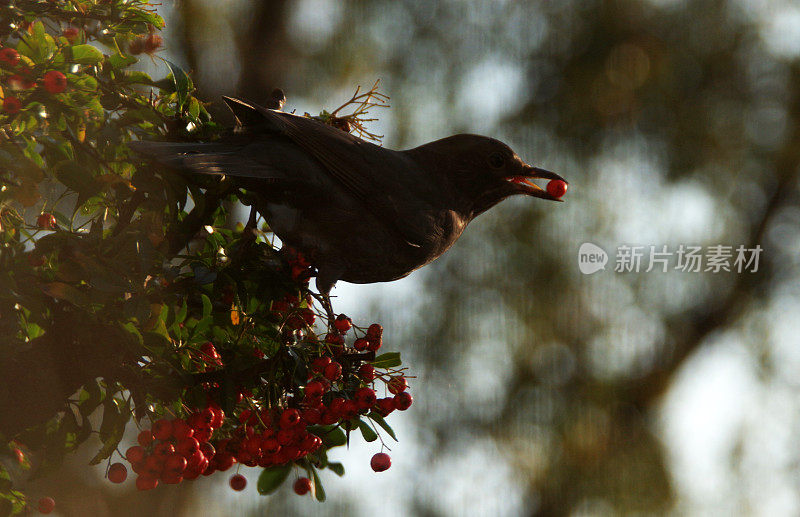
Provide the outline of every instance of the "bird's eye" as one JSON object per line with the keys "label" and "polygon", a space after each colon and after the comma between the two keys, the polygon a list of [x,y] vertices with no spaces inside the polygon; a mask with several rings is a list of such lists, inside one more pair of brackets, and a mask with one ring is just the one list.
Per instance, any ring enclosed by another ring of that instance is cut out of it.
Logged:
{"label": "bird's eye", "polygon": [[500,153],[496,152],[490,154],[488,160],[491,167],[497,169],[501,168],[504,165],[505,161],[504,157]]}

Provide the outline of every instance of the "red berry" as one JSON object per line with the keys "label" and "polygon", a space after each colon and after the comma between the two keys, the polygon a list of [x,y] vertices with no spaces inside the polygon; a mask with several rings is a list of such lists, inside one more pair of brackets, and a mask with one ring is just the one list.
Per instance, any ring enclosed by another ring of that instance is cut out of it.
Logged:
{"label": "red berry", "polygon": [[199,443],[197,439],[193,437],[178,440],[176,446],[176,451],[184,457],[188,458],[194,455],[199,449]]}
{"label": "red berry", "polygon": [[68,40],[70,44],[74,44],[78,41],[80,34],[80,29],[73,27],[67,27],[62,31],[62,35]]}
{"label": "red berry", "polygon": [[163,458],[175,452],[175,448],[173,444],[168,442],[160,442],[153,447],[153,453],[155,456]]}
{"label": "red berry", "polygon": [[263,452],[270,454],[274,454],[280,451],[281,446],[277,439],[273,438],[268,438],[261,441],[261,448]]}
{"label": "red berry", "polygon": [[344,345],[344,338],[341,334],[337,333],[328,333],[325,337],[325,341],[333,345]]}
{"label": "red berry", "polygon": [[211,443],[207,442],[203,442],[200,446],[200,450],[206,458],[210,460],[214,458],[216,454],[216,449]]}
{"label": "red berry", "polygon": [[300,445],[302,450],[307,453],[316,451],[322,444],[322,440],[317,436],[313,434],[308,433],[302,441]]}
{"label": "red berry", "polygon": [[305,477],[301,477],[296,480],[293,487],[295,493],[302,496],[308,493],[311,489],[312,485],[310,479]]}
{"label": "red berry", "polygon": [[382,338],[378,336],[379,337],[368,337],[368,343],[367,350],[372,351],[377,351],[382,345]]}
{"label": "red berry", "polygon": [[369,364],[364,364],[359,368],[358,372],[358,376],[363,380],[367,382],[371,382],[375,378],[375,374],[374,367]]}
{"label": "red berry", "polygon": [[321,397],[325,392],[325,388],[322,383],[316,381],[312,381],[307,384],[304,391],[306,399],[315,399]]}
{"label": "red berry", "polygon": [[186,459],[178,453],[172,453],[167,456],[164,462],[164,470],[171,473],[175,473],[179,474],[183,472],[187,467],[188,463]]}
{"label": "red berry", "polygon": [[154,437],[152,432],[148,429],[141,431],[138,435],[137,440],[140,445],[144,447],[148,446],[154,441]]}
{"label": "red berry", "polygon": [[200,359],[209,364],[213,364],[218,366],[222,365],[221,357],[215,348],[214,344],[211,342],[206,342],[201,345],[201,354]]}
{"label": "red berry", "polygon": [[561,198],[566,192],[568,187],[567,183],[561,180],[554,179],[548,182],[546,189],[548,193],[552,196],[556,198]]}
{"label": "red berry", "polygon": [[163,470],[163,459],[155,455],[151,455],[145,457],[143,465],[143,474],[147,476],[154,477],[158,477]]}
{"label": "red berry", "polygon": [[247,480],[243,475],[239,474],[234,474],[230,479],[229,483],[232,489],[236,491],[243,491],[247,484]]}
{"label": "red berry", "polygon": [[341,333],[346,333],[352,326],[352,319],[341,313],[334,322],[334,327]]}
{"label": "red berry", "polygon": [[153,423],[152,429],[152,433],[155,438],[159,440],[165,441],[172,437],[172,422],[166,419],[160,419]]}
{"label": "red berry", "polygon": [[348,420],[357,417],[359,409],[359,404],[354,400],[346,400],[343,405],[341,411],[341,417]]}
{"label": "red berry", "polygon": [[11,66],[16,66],[21,58],[18,53],[15,49],[9,48],[0,49],[0,62],[4,63]]}
{"label": "red berry", "polygon": [[339,420],[339,416],[335,411],[331,409],[327,409],[321,413],[320,424],[327,425],[335,424]]}
{"label": "red berry", "polygon": [[187,457],[187,468],[199,468],[202,464],[204,460],[207,460],[202,452],[198,449],[196,452],[189,457]]}
{"label": "red berry", "polygon": [[346,400],[340,397],[335,397],[331,402],[329,408],[329,412],[337,416],[337,418],[341,416],[343,412]]}
{"label": "red berry", "polygon": [[366,338],[359,338],[354,341],[353,347],[358,351],[362,351],[365,350],[368,346],[369,342]]}
{"label": "red berry", "polygon": [[126,452],[125,456],[128,461],[133,464],[139,463],[144,459],[145,455],[145,451],[143,447],[139,446],[131,446]]}
{"label": "red berry", "polygon": [[305,322],[308,326],[313,326],[316,317],[314,313],[311,309],[307,308],[303,308],[305,309],[301,309],[301,314]]}
{"label": "red berry", "polygon": [[376,403],[377,399],[376,395],[373,389],[368,387],[364,387],[359,389],[355,392],[355,399],[357,403],[359,409],[366,409],[372,407]]}
{"label": "red berry", "polygon": [[313,370],[320,373],[323,372],[326,366],[331,363],[331,359],[328,357],[321,357],[313,360],[311,365]]}
{"label": "red berry", "polygon": [[49,514],[54,510],[55,506],[55,500],[51,497],[41,497],[38,502],[38,511],[43,514]]}
{"label": "red berry", "polygon": [[303,410],[302,415],[304,422],[309,425],[315,425],[319,423],[321,418],[321,413],[319,409],[311,408]]}
{"label": "red berry", "polygon": [[382,472],[390,468],[391,464],[391,459],[388,454],[384,453],[376,453],[372,458],[370,462],[371,468],[376,472]]}
{"label": "red berry", "polygon": [[191,437],[194,433],[194,429],[184,420],[179,419],[172,422],[172,437],[179,441],[183,439]]}
{"label": "red berry", "polygon": [[278,443],[282,446],[288,445],[294,443],[297,437],[293,431],[289,429],[281,429],[276,435]]}
{"label": "red berry", "polygon": [[121,483],[125,481],[127,477],[127,470],[126,466],[121,463],[115,463],[110,466],[107,477],[113,483],[117,484]]}
{"label": "red berry", "polygon": [[396,409],[403,411],[409,408],[413,404],[413,399],[411,395],[407,392],[402,392],[395,395],[394,399],[394,404]]}
{"label": "red berry", "polygon": [[260,455],[261,449],[261,445],[262,441],[260,436],[255,436],[246,440],[242,444],[242,448],[248,453],[254,456]]}
{"label": "red berry", "polygon": [[158,481],[157,477],[153,476],[147,476],[139,475],[136,480],[136,485],[137,489],[141,491],[155,489],[158,485]]}
{"label": "red berry", "polygon": [[21,110],[22,106],[21,102],[15,97],[8,96],[3,99],[2,107],[4,112],[10,115],[16,114]]}
{"label": "red berry", "polygon": [[226,471],[232,466],[235,461],[235,459],[232,454],[228,453],[219,453],[214,456],[214,463],[217,470],[222,471]]}
{"label": "red berry", "polygon": [[65,91],[67,84],[66,76],[60,71],[51,70],[44,74],[42,83],[46,91],[51,94],[57,94]]}
{"label": "red berry", "polygon": [[383,331],[382,325],[375,323],[369,326],[367,332],[367,336],[370,338],[381,338]]}
{"label": "red berry", "polygon": [[341,365],[337,362],[332,362],[326,366],[323,373],[324,377],[331,381],[333,381],[341,377],[342,371]]}
{"label": "red berry", "polygon": [[378,411],[383,417],[387,416],[396,409],[395,402],[393,398],[384,398],[377,400]]}
{"label": "red berry", "polygon": [[57,223],[54,215],[46,212],[39,215],[37,219],[37,225],[40,229],[47,230],[51,230],[55,228]]}
{"label": "red berry", "polygon": [[217,429],[221,427],[224,421],[225,414],[223,409],[215,403],[211,403],[208,407],[213,413],[213,416],[209,423],[209,426],[214,429]]}
{"label": "red berry", "polygon": [[210,427],[204,427],[206,428],[196,429],[193,436],[199,442],[204,442],[209,441],[213,433],[213,429]]}
{"label": "red berry", "polygon": [[393,394],[397,394],[403,392],[407,389],[407,382],[404,376],[397,376],[392,378],[388,384],[388,390]]}

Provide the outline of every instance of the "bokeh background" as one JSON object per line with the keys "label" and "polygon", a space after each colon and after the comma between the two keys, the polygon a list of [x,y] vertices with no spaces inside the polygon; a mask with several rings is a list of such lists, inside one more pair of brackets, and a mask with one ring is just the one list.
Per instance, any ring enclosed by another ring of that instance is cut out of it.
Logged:
{"label": "bokeh background", "polygon": [[[491,135],[506,142],[530,163],[558,172],[571,181],[565,204],[513,198],[477,219],[445,257],[400,282],[363,286],[340,284],[334,291],[337,308],[363,323],[382,322],[386,348],[400,351],[417,376],[411,383],[415,406],[389,419],[402,440],[392,448],[393,468],[375,475],[367,463],[377,447],[359,440],[337,454],[348,470],[345,478],[324,478],[329,499],[324,505],[292,494],[290,485],[269,498],[255,495],[258,469],[243,469],[251,484],[243,494],[232,493],[223,474],[143,494],[103,482],[101,469],[87,473],[85,457],[79,457],[47,483],[65,515],[349,515],[490,516],[631,515],[800,515],[800,329],[798,168],[800,164],[800,6],[788,0],[445,1],[413,0],[164,0],[166,56],[193,71],[200,93],[224,116],[219,95],[237,95],[262,103],[276,85],[287,91],[287,109],[314,113],[340,105],[356,87],[379,79],[392,104],[370,126],[390,148],[407,148],[463,131]],[[757,273],[614,272],[614,253],[620,245],[676,248],[680,245],[763,247]],[[592,241],[611,254],[606,270],[585,276],[578,268],[578,247]],[[144,64],[164,75],[163,63]]]}

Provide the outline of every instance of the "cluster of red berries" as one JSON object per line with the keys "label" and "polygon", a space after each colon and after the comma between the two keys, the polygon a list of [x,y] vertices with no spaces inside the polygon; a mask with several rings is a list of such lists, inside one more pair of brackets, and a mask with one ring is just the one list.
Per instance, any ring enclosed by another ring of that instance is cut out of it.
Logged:
{"label": "cluster of red berries", "polygon": [[[6,47],[0,50],[0,67],[15,72],[4,78],[4,84],[8,85],[8,90],[16,91],[34,89],[38,84],[26,66],[20,64],[20,56],[16,49]],[[61,71],[51,70],[44,73],[41,77],[41,83],[44,90],[50,94],[58,94],[64,92],[67,86],[67,78]],[[5,95],[2,101],[2,111],[9,115],[17,114],[23,107],[22,101],[18,97],[11,95]]]}
{"label": "cluster of red berries", "polygon": [[[292,332],[295,346],[310,352],[308,376],[304,385],[285,388],[287,393],[276,401],[264,403],[248,389],[238,388],[234,416],[226,421],[224,413],[216,402],[209,402],[206,408],[183,419],[155,421],[151,429],[140,432],[138,445],[127,450],[126,457],[138,475],[137,488],[144,490],[155,488],[159,483],[172,484],[229,469],[235,463],[266,468],[285,465],[317,452],[323,445],[325,426],[340,426],[352,430],[361,415],[386,416],[396,410],[407,410],[413,403],[405,376],[400,371],[379,373],[365,357],[374,357],[346,351],[345,336],[354,327],[351,318],[341,314],[331,322],[330,332],[321,340],[312,333],[303,338],[303,329],[312,327],[316,319],[311,299],[288,295],[272,303],[271,312],[281,320],[283,329]],[[223,367],[223,359],[212,342],[205,342],[193,356],[199,370],[209,372]],[[373,324],[352,343],[355,350],[373,352],[381,348],[383,329],[380,324]],[[377,472],[388,469],[392,461],[384,452],[374,456],[370,466]],[[107,475],[112,482],[123,482],[126,476],[123,464],[113,464]],[[301,495],[309,492],[313,485],[306,477],[295,481],[294,490]],[[384,382],[391,396],[379,399],[372,386],[377,379]],[[233,490],[244,490],[247,480],[238,474],[229,479]],[[293,268],[308,268],[300,255],[290,258]],[[214,390],[217,383],[209,382],[205,389]]]}
{"label": "cluster of red berries", "polygon": [[[177,484],[184,480],[195,479],[201,475],[209,475],[217,470],[224,471],[230,468],[236,460],[232,454],[224,449],[224,443],[219,442],[216,448],[210,441],[215,430],[222,426],[225,417],[224,412],[218,405],[211,403],[204,410],[195,412],[185,419],[177,419],[173,420],[161,419],[154,422],[152,428],[141,431],[138,436],[138,445],[130,447],[125,454],[126,459],[131,463],[133,471],[137,474],[136,485],[139,490],[153,489],[161,482],[168,484]],[[127,476],[118,473],[118,467],[112,479],[113,466],[109,471],[109,479],[113,482],[123,482]]]}

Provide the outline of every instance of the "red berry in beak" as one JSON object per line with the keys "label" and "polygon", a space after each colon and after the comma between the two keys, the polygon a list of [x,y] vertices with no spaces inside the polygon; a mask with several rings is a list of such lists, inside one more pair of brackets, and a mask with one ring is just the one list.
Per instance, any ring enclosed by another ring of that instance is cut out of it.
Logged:
{"label": "red berry in beak", "polygon": [[566,192],[568,187],[567,183],[561,180],[552,180],[548,182],[546,189],[548,194],[552,196],[557,198],[561,198]]}

